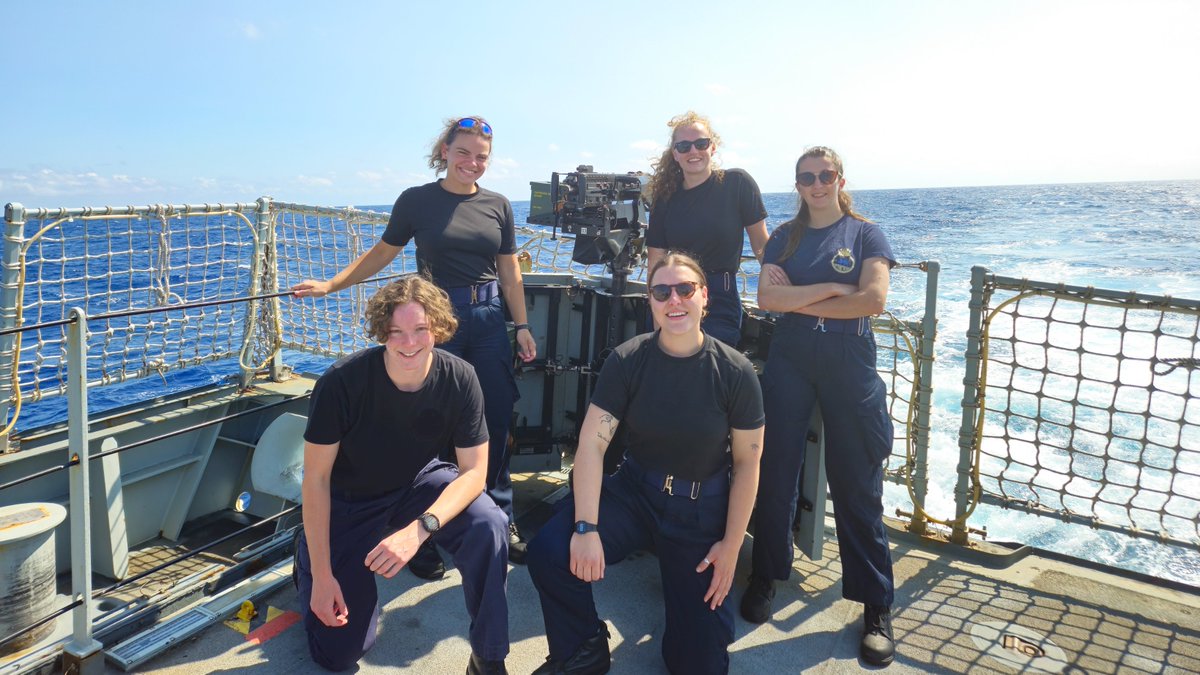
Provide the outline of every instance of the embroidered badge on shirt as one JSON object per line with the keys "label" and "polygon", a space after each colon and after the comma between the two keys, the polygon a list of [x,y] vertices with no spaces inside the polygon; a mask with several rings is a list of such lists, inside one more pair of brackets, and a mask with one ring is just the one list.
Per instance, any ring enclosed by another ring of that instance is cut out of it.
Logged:
{"label": "embroidered badge on shirt", "polygon": [[849,273],[855,269],[856,262],[850,249],[846,248],[840,248],[835,254],[830,262],[834,270],[839,273]]}

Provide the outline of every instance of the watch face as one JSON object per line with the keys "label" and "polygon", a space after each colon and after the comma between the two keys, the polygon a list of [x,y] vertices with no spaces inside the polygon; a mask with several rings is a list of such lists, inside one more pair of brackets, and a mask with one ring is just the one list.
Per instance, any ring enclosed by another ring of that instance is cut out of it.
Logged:
{"label": "watch face", "polygon": [[433,533],[440,529],[440,522],[435,515],[427,513],[420,516],[419,519],[422,526],[428,533]]}

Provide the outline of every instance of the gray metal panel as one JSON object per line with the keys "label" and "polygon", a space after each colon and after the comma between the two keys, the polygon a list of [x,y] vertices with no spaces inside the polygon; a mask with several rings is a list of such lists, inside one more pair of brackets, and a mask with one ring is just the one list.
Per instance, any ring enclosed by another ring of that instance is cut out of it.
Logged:
{"label": "gray metal panel", "polygon": [[[822,560],[825,529],[824,528],[827,500],[827,490],[824,452],[825,448],[823,426],[820,408],[818,404],[814,409],[809,428],[809,439],[805,446],[805,457],[803,477],[801,488],[801,497],[812,504],[812,511],[800,511],[800,524],[795,536],[796,546],[812,561]],[[815,434],[816,442],[811,439]]]}

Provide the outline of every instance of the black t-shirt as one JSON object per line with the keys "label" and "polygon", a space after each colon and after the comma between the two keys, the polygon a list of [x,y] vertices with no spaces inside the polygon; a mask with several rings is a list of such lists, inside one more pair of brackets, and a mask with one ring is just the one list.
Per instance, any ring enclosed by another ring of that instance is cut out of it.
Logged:
{"label": "black t-shirt", "polygon": [[702,480],[730,464],[728,441],[730,429],[754,430],[765,423],[761,390],[753,367],[747,358],[729,346],[706,335],[700,352],[687,357],[672,357],[658,347],[658,331],[636,337],[617,347],[604,363],[591,400],[595,405],[622,420],[627,431],[627,453],[645,469],[665,472],[687,480]]}
{"label": "black t-shirt", "polygon": [[705,271],[735,271],[739,269],[746,227],[765,219],[767,214],[759,188],[751,176],[741,169],[725,170],[723,180],[718,181],[715,173],[703,183],[691,189],[677,189],[665,204],[653,204],[650,212],[646,243],[650,247],[687,252],[697,256]]}
{"label": "black t-shirt", "polygon": [[504,196],[481,187],[472,195],[460,195],[447,191],[437,181],[407,189],[396,200],[382,241],[401,248],[415,238],[418,269],[431,275],[434,282],[442,288],[454,288],[497,279],[496,255],[515,253],[515,227],[512,206]]}
{"label": "black t-shirt", "polygon": [[319,379],[312,392],[305,440],[317,444],[340,443],[331,476],[331,488],[363,495],[375,495],[410,486],[419,471],[447,447],[471,447],[488,442],[481,390],[473,368],[462,359],[435,348],[430,372],[421,388],[413,392],[400,391],[387,376],[382,345],[363,350],[335,362]]}

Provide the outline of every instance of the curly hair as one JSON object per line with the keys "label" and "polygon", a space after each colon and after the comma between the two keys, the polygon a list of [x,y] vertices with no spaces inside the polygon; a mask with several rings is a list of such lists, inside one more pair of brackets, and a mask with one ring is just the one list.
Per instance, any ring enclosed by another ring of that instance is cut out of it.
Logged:
{"label": "curly hair", "polygon": [[[488,142],[490,148],[493,138],[490,125],[485,119],[479,116],[468,116],[457,118],[446,118],[443,129],[433,144],[428,159],[428,166],[435,170],[435,176],[447,170],[448,162],[442,155],[443,148],[449,146],[460,133],[480,136]],[[470,127],[461,127],[460,124],[465,120],[473,120],[477,123]],[[486,132],[482,127],[486,126],[490,130]]]}
{"label": "curly hair", "polygon": [[[811,222],[811,213],[802,196],[798,194],[798,213],[794,218],[782,224],[780,228],[788,228],[788,237],[781,260],[785,260],[789,258],[795,253]],[[812,146],[804,151],[797,161],[795,170],[797,183],[799,178],[801,164],[804,160],[817,157],[827,159],[832,163],[840,178],[844,175],[842,158],[833,150],[824,146]],[[838,204],[842,213],[866,222],[870,222],[867,218],[853,210],[853,201],[850,194],[844,190],[838,190]]]}
{"label": "curly hair", "polygon": [[414,274],[404,276],[379,289],[368,301],[364,316],[366,333],[369,338],[381,344],[387,341],[392,316],[396,308],[410,302],[418,302],[425,310],[427,323],[436,344],[444,343],[452,337],[457,329],[458,322],[448,295],[445,291],[424,276]]}
{"label": "curly hair", "polygon": [[[671,129],[670,141],[660,157],[651,163],[652,175],[648,183],[647,190],[650,194],[651,208],[659,204],[665,204],[683,184],[683,171],[674,158],[672,151],[675,140],[675,134],[678,128],[695,124],[702,126],[706,129],[715,146],[720,146],[720,137],[713,128],[708,118],[693,111],[689,111],[671,119],[667,124]],[[724,179],[724,171],[714,166],[713,170],[718,182]]]}

